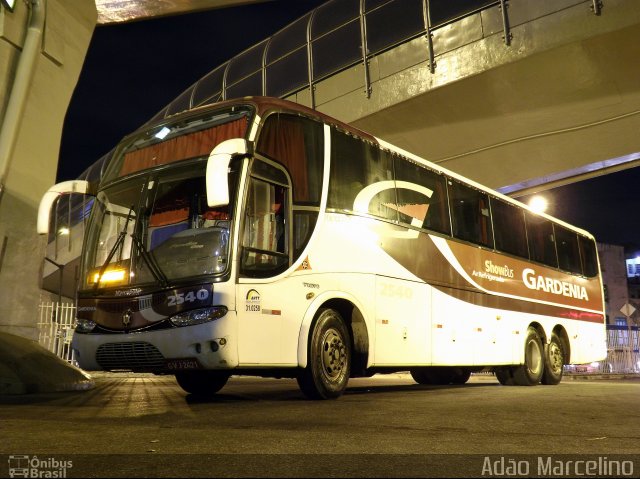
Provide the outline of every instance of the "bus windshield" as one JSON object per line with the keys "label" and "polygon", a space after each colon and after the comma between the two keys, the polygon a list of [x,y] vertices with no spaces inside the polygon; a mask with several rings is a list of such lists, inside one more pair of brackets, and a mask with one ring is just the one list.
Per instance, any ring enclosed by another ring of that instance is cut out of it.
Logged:
{"label": "bus windshield", "polygon": [[[166,286],[168,282],[196,276],[222,274],[228,268],[232,205],[214,208],[207,207],[205,179],[206,161],[200,160],[196,164],[190,163],[180,168],[151,173],[109,186],[98,194],[88,228],[87,245],[84,260],[82,289],[93,289],[147,284],[151,283]],[[232,164],[230,192],[236,192],[237,167]]]}

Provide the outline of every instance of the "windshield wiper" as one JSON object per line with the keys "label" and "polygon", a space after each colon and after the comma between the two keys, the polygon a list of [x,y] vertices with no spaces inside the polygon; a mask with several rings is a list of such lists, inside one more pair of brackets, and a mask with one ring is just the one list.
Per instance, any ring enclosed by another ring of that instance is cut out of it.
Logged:
{"label": "windshield wiper", "polygon": [[168,280],[166,276],[158,264],[153,255],[154,254],[149,252],[145,249],[144,245],[139,237],[136,233],[131,233],[130,235],[133,240],[137,250],[139,251],[140,255],[144,261],[147,265],[150,271],[156,280],[164,287],[168,285]]}
{"label": "windshield wiper", "polygon": [[94,286],[94,291],[98,289],[101,279],[117,250],[122,244],[127,233],[128,224],[131,219],[133,211],[134,205],[132,205],[129,209],[123,228],[120,232],[105,261],[101,267],[99,271],[97,280]]}

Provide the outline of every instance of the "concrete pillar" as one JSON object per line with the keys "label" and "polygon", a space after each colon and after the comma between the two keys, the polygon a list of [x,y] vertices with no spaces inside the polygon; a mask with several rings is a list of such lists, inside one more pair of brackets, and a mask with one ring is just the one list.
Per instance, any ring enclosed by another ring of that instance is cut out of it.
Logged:
{"label": "concrete pillar", "polygon": [[[74,89],[78,79],[97,19],[95,2],[84,0],[47,0],[45,27],[42,34],[42,46],[36,60],[27,98],[19,125],[16,141],[6,171],[4,190],[0,200],[0,330],[37,340],[37,324],[41,292],[40,285],[46,238],[40,237],[35,232],[37,209],[41,196],[55,182],[60,142],[64,118]],[[17,2],[13,13],[0,6],[0,125],[5,117],[29,23],[29,6],[24,2]]]}

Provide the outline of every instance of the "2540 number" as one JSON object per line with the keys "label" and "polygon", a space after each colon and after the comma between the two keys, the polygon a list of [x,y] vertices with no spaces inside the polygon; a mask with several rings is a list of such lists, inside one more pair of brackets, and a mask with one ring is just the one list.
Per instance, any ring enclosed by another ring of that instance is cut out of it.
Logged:
{"label": "2540 number", "polygon": [[209,293],[206,289],[202,288],[196,291],[189,291],[185,293],[179,293],[175,295],[168,295],[168,306],[173,306],[180,305],[187,302],[203,301],[207,299],[209,295]]}

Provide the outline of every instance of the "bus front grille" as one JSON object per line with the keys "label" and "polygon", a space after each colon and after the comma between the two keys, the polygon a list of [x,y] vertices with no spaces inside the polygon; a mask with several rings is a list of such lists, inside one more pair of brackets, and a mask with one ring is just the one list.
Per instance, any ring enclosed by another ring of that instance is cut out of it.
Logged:
{"label": "bus front grille", "polygon": [[99,346],[96,355],[96,361],[104,370],[114,370],[119,369],[139,371],[146,370],[155,370],[164,369],[165,365],[164,357],[156,347],[146,342],[121,342],[117,343],[107,343]]}

